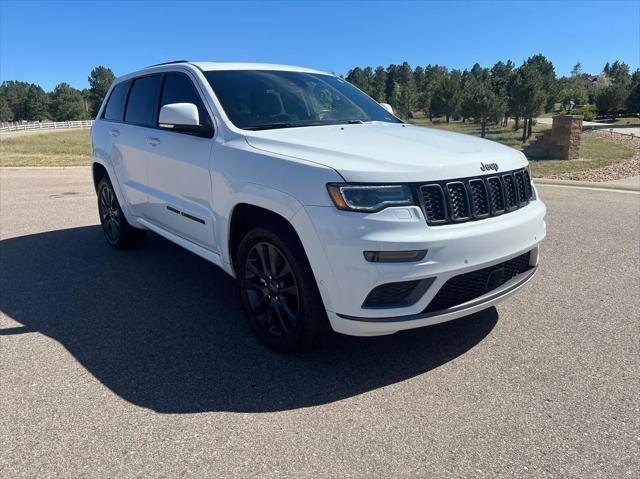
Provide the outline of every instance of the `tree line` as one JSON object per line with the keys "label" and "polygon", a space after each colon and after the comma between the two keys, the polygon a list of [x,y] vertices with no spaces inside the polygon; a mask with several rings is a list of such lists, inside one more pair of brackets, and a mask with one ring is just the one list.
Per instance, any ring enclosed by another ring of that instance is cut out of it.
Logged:
{"label": "tree line", "polygon": [[20,81],[5,81],[0,86],[0,121],[4,122],[15,121],[41,121],[45,120],[66,121],[90,119],[95,117],[108,90],[115,77],[112,70],[103,66],[97,66],[90,73],[88,77],[89,87],[82,90],[77,89],[66,83],[60,83],[50,92],[45,92],[39,85]]}
{"label": "tree line", "polygon": [[[431,121],[435,117],[444,117],[447,123],[452,118],[464,121],[471,120],[481,124],[481,137],[485,136],[487,124],[495,122],[507,125],[509,118],[513,118],[516,131],[522,128],[522,141],[531,136],[533,119],[544,112],[553,110],[555,105],[578,105],[593,104],[600,115],[636,114],[640,112],[640,69],[631,74],[628,65],[618,61],[606,64],[603,70],[597,77],[583,72],[580,63],[575,64],[570,76],[557,77],[552,63],[542,55],[538,54],[530,57],[518,68],[511,60],[498,62],[490,68],[482,67],[477,63],[470,69],[461,70],[439,65],[418,66],[414,69],[406,61],[400,65],[393,64],[386,67],[355,67],[348,72],[346,79],[378,101],[391,104],[398,115],[405,119],[411,118],[415,112],[423,112]],[[577,111],[585,114],[591,110],[587,109]]]}
{"label": "tree line", "polygon": [[[481,135],[485,137],[486,127],[491,122],[507,124],[509,118],[514,118],[514,128],[523,130],[522,141],[531,136],[533,119],[543,112],[553,110],[555,104],[593,105],[599,115],[640,114],[640,68],[632,74],[627,64],[617,61],[606,64],[598,76],[583,73],[580,63],[575,65],[570,75],[557,78],[553,64],[540,53],[529,58],[518,68],[512,61],[498,62],[490,68],[484,68],[476,63],[471,69],[459,70],[440,65],[417,66],[414,70],[407,62],[381,67],[355,67],[348,72],[346,79],[378,101],[389,103],[402,118],[409,119],[417,112],[422,112],[430,118],[443,117],[448,123],[451,118],[476,121],[481,127]],[[90,73],[88,79],[89,87],[80,91],[66,83],[60,83],[50,92],[45,92],[39,85],[16,81],[5,81],[0,86],[0,121],[36,121],[47,120],[62,121],[94,118],[115,76],[110,68],[98,65]],[[589,108],[576,110],[590,120],[595,113]]]}

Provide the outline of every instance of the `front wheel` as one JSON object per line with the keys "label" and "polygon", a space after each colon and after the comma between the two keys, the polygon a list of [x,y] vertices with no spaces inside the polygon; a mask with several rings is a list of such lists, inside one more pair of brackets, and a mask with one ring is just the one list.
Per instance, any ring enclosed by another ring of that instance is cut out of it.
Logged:
{"label": "front wheel", "polygon": [[117,249],[123,249],[137,246],[144,237],[146,230],[142,230],[135,228],[128,223],[120,206],[114,191],[112,185],[108,179],[102,178],[98,185],[98,209],[101,223],[104,235],[108,243],[113,247]]}
{"label": "front wheel", "polygon": [[323,304],[312,272],[303,249],[298,240],[284,229],[255,228],[245,236],[238,249],[237,273],[243,307],[252,327],[260,339],[269,347],[282,351],[309,349],[323,340],[330,330]]}

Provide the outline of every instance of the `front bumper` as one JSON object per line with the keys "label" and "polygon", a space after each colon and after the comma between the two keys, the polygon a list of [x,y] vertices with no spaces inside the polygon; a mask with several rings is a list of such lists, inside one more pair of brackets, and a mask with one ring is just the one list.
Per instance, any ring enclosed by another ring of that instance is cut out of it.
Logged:
{"label": "front bumper", "polygon": [[[454,276],[497,264],[534,249],[537,264],[537,246],[547,233],[544,218],[547,209],[539,199],[516,211],[479,221],[432,227],[427,226],[421,209],[417,207],[389,208],[374,214],[362,214],[340,211],[331,207],[306,206],[304,210],[310,227],[302,230],[301,237],[319,286],[333,329],[338,332],[354,335],[380,335],[454,319],[491,306],[521,288],[535,274],[535,268],[468,304],[463,304],[448,310],[425,314],[425,309],[445,282]],[[364,300],[374,287],[388,283],[424,279],[435,278],[428,289],[416,303],[407,306],[388,308],[362,308]],[[364,260],[363,251],[391,251],[427,249],[428,253],[423,260],[413,263],[371,263]]]}

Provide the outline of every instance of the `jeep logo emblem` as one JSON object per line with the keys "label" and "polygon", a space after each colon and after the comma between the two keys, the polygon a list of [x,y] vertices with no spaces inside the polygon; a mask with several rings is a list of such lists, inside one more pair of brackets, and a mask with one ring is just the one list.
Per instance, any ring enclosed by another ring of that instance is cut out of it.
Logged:
{"label": "jeep logo emblem", "polygon": [[486,171],[493,170],[497,172],[499,168],[497,163],[488,163],[486,164],[482,162],[481,163],[480,171]]}

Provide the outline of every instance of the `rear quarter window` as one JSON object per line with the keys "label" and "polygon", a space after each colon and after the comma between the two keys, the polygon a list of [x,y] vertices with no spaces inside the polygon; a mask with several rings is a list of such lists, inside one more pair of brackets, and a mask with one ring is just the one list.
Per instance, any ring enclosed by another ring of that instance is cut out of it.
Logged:
{"label": "rear quarter window", "polygon": [[115,121],[124,121],[124,113],[127,96],[131,82],[130,81],[126,81],[115,86],[110,94],[103,117],[105,119]]}

